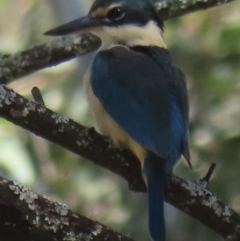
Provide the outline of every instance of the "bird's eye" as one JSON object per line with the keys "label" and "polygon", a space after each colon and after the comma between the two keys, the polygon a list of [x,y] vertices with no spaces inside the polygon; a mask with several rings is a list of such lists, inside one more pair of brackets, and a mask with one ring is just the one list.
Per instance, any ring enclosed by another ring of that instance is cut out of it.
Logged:
{"label": "bird's eye", "polygon": [[119,20],[124,16],[124,12],[123,11],[120,7],[117,7],[112,9],[108,12],[107,17],[111,20]]}

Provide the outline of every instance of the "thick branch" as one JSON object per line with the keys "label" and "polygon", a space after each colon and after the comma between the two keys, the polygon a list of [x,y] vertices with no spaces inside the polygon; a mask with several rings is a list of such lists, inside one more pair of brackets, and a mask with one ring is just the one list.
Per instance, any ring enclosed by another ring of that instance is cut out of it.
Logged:
{"label": "thick branch", "polygon": [[[73,58],[95,50],[100,46],[100,39],[90,34],[79,37],[71,37],[59,38],[49,43],[36,46],[29,50],[10,55],[4,54],[0,55],[0,83],[5,84],[41,69],[53,66],[61,63]],[[234,0],[168,0],[164,1],[160,0],[155,0],[155,4],[160,16],[164,20],[183,15],[187,13],[205,9],[227,3]]]}
{"label": "thick branch", "polygon": [[[85,157],[92,161],[96,164],[104,167],[118,174],[127,180],[130,189],[136,191],[146,191],[146,187],[142,178],[140,165],[137,159],[127,150],[121,150],[112,146],[108,139],[95,132],[94,128],[87,128],[71,120],[64,116],[57,114],[46,108],[42,105],[28,100],[14,92],[0,85],[0,116],[8,120],[13,123],[22,127],[75,153]],[[172,181],[170,189],[166,193],[166,200],[174,206],[198,220],[210,228],[214,230],[224,238],[231,237],[229,240],[240,240],[240,234],[238,226],[240,225],[240,217],[232,210],[225,205],[212,193],[202,185],[183,180],[175,176]]]}
{"label": "thick branch", "polygon": [[177,17],[190,13],[201,10],[205,10],[212,7],[232,2],[233,0],[155,0],[155,5],[160,17],[164,20],[166,20],[172,18]]}
{"label": "thick branch", "polygon": [[176,176],[174,176],[172,180],[170,190],[166,194],[166,201],[207,226],[223,237],[225,240],[232,241],[240,241],[240,216],[235,212],[223,203],[215,194],[210,191],[203,185],[199,182],[191,182],[187,180],[184,180]]}
{"label": "thick branch", "polygon": [[[108,138],[104,137],[95,131],[94,128],[87,128],[77,123],[65,116],[57,114],[46,108],[41,104],[35,102],[29,101],[12,90],[10,91],[6,88],[0,85],[0,116],[15,124],[20,126],[43,138],[53,142],[71,151],[76,154],[91,160],[96,164],[107,168],[125,178],[129,184],[129,189],[136,191],[146,191],[146,187],[141,174],[141,168],[137,159],[129,151],[116,149],[112,144]],[[130,170],[125,167],[130,164],[133,167],[138,167]],[[117,169],[113,160],[117,160],[119,165]],[[106,151],[108,155],[106,158]]]}
{"label": "thick branch", "polygon": [[55,240],[70,241],[100,241],[104,240],[109,241],[132,241],[134,240],[114,231],[111,229],[95,221],[93,221],[74,212],[68,209],[67,205],[54,202],[52,201],[45,196],[38,195],[29,189],[13,181],[9,181],[1,177],[0,178],[0,229],[1,239],[9,241],[24,241],[51,241]]}
{"label": "thick branch", "polygon": [[96,50],[100,46],[101,42],[99,38],[90,34],[86,34],[79,37],[68,36],[68,37],[57,38],[53,41],[46,44],[37,45],[30,49],[25,51],[10,55],[4,54],[0,55],[0,83],[5,84],[24,76],[32,73],[38,70],[54,66],[67,61],[73,58],[90,52]]}

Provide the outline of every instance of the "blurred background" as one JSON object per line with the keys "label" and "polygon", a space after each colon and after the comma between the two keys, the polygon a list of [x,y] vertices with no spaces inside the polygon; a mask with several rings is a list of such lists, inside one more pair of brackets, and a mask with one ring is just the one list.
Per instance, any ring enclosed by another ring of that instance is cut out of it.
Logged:
{"label": "blurred background", "polygon": [[[190,130],[191,149],[193,172],[189,169],[184,160],[179,161],[174,171],[179,176],[193,180],[204,176],[212,162],[218,163],[210,184],[210,189],[214,192],[227,204],[236,211],[240,212],[240,49],[240,0],[230,4],[187,15],[183,17],[170,20],[165,23],[165,40],[177,64],[185,73],[189,90],[191,123]],[[41,194],[45,193],[54,200],[65,203],[72,209],[92,219],[97,220],[115,229],[140,241],[149,240],[147,229],[147,212],[146,195],[129,191],[125,182],[122,178],[77,156],[14,125],[0,118],[0,175],[16,180],[29,187]],[[45,31],[86,14],[92,1],[81,0],[44,0],[40,1],[34,0],[0,0],[0,53],[12,53],[27,49],[34,45],[49,42],[54,38],[41,35]],[[10,87],[26,97],[31,98],[30,92],[33,86],[38,86],[41,90],[47,107],[55,111],[66,115],[75,120],[88,126],[93,126],[92,117],[87,107],[82,88],[82,78],[93,54],[89,54],[50,69],[40,71],[11,84]],[[174,241],[214,241],[222,240],[219,236],[198,222],[167,204],[166,205],[167,241]]]}

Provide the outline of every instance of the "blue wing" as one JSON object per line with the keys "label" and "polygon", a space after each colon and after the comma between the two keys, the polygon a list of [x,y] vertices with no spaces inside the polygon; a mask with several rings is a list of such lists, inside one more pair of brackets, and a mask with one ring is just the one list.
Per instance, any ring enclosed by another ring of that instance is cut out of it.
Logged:
{"label": "blue wing", "polygon": [[181,147],[180,151],[187,161],[191,168],[190,158],[189,145],[189,118],[188,114],[189,110],[188,99],[187,88],[185,80],[185,76],[183,74],[174,64],[171,56],[167,49],[161,49],[157,47],[143,47],[137,46],[139,47],[133,47],[134,50],[148,55],[150,58],[154,59],[160,69],[161,68],[166,73],[165,77],[168,79],[169,87],[171,94],[172,115],[173,127],[175,135],[175,139],[178,139],[180,136]]}
{"label": "blue wing", "polygon": [[[155,153],[162,158],[166,158],[172,150],[174,142],[174,131],[172,117],[172,107],[178,101],[172,93],[171,84],[172,77],[179,78],[179,72],[176,67],[172,67],[172,63],[170,55],[162,59],[157,56],[158,62],[148,54],[137,49],[130,50],[124,47],[115,47],[108,50],[99,52],[96,56],[93,62],[91,72],[91,82],[93,91],[102,104],[105,109],[112,117],[130,136],[147,149]],[[182,125],[177,123],[179,131],[182,133]],[[179,115],[180,111],[177,106],[177,119],[181,118]],[[176,122],[182,123],[182,119]]]}

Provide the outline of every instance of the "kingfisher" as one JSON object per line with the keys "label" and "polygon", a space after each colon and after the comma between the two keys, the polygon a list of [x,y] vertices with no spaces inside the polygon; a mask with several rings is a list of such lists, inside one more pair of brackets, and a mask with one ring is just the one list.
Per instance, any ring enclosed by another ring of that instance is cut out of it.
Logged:
{"label": "kingfisher", "polygon": [[70,34],[81,34],[89,32],[99,37],[102,43],[84,77],[84,84],[89,104],[101,133],[109,137],[116,145],[126,147],[134,153],[141,163],[143,174],[148,190],[148,208],[149,230],[153,241],[165,241],[164,202],[164,191],[169,185],[175,163],[183,155],[190,165],[188,129],[188,103],[187,90],[184,76],[180,70],[176,67],[163,39],[163,22],[150,0],[96,0],[87,15],[46,32],[45,35],[58,36]]}

